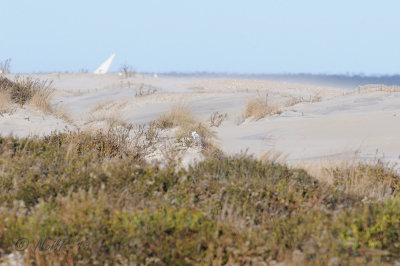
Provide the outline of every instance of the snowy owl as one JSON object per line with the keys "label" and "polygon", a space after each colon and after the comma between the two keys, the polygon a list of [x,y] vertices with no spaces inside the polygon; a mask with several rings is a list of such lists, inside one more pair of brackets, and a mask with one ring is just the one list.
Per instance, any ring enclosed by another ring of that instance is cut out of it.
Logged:
{"label": "snowy owl", "polygon": [[201,136],[195,131],[194,130],[191,134],[194,142],[196,145],[200,145],[201,143]]}

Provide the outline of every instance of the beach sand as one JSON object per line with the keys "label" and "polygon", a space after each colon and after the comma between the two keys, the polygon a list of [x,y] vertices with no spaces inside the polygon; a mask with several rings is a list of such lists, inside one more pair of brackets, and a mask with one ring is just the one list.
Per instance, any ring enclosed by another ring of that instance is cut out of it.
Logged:
{"label": "beach sand", "polygon": [[[117,119],[125,122],[144,124],[156,119],[176,104],[186,104],[200,121],[206,122],[212,113],[217,112],[228,115],[219,127],[212,127],[217,137],[216,142],[226,154],[234,154],[245,151],[257,157],[269,152],[280,153],[288,165],[299,166],[308,162],[317,162],[339,159],[350,159],[356,157],[361,160],[377,158],[392,163],[399,163],[400,147],[400,92],[387,91],[373,88],[368,90],[353,90],[303,84],[254,80],[223,78],[165,76],[155,77],[140,74],[135,77],[125,79],[116,74],[95,75],[91,74],[37,74],[29,76],[43,80],[53,80],[55,91],[51,104],[63,110],[70,118],[68,122],[48,114],[44,114],[32,107],[15,107],[11,112],[0,115],[0,135],[12,134],[19,137],[49,134],[56,130],[60,131],[102,127],[107,119]],[[255,97],[263,98],[270,104],[279,106],[280,113],[257,120],[249,118],[244,121],[241,116],[248,100]]]}

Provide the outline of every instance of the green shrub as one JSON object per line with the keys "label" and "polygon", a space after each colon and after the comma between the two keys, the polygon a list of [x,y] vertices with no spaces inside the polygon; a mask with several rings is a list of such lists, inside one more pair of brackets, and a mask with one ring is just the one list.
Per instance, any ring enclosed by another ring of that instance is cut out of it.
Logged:
{"label": "green shrub", "polygon": [[[69,251],[39,251],[30,245],[25,258],[28,263],[46,265],[68,262],[70,264],[175,264],[183,265],[202,264],[253,264],[276,261],[291,264],[369,264],[393,263],[400,258],[400,204],[396,194],[390,199],[374,203],[363,203],[360,196],[345,193],[340,185],[336,187],[319,181],[302,170],[289,168],[280,164],[259,161],[244,155],[209,158],[186,169],[178,169],[146,164],[143,159],[144,154],[133,151],[124,144],[125,138],[117,132],[112,132],[93,135],[78,132],[52,135],[44,138],[19,139],[0,137],[0,249],[6,254],[15,251],[14,244],[22,236],[34,244],[46,237],[50,240],[67,237],[75,243]],[[76,243],[84,242],[86,248],[80,248]]]}

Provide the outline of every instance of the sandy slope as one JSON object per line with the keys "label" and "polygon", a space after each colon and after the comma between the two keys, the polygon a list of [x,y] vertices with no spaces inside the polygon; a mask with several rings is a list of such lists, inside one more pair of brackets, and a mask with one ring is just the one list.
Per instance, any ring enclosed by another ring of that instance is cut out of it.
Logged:
{"label": "sandy slope", "polygon": [[42,113],[31,106],[27,106],[22,108],[15,107],[9,112],[0,115],[0,131],[1,135],[5,136],[12,135],[16,137],[36,136],[40,136],[47,135],[54,131],[63,131],[74,130],[75,128],[74,126],[63,120],[50,115],[46,115]]}
{"label": "sandy slope", "polygon": [[[108,74],[100,76],[88,74],[46,74],[35,77],[54,80],[56,91],[53,101],[53,105],[61,105],[68,113],[77,127],[85,127],[92,123],[111,117],[134,123],[146,123],[156,118],[177,103],[187,103],[198,117],[204,121],[214,112],[228,113],[228,119],[218,128],[214,128],[218,135],[218,142],[226,153],[236,153],[248,149],[248,153],[258,156],[272,149],[284,153],[290,163],[318,160],[322,158],[343,158],[354,157],[354,152],[359,151],[359,158],[383,157],[391,161],[399,161],[400,147],[399,135],[400,131],[400,92],[352,92],[342,89],[308,85],[251,80],[187,77],[163,77],[155,78],[146,76],[124,79],[115,74]],[[65,128],[69,124],[49,116],[44,116],[32,110],[21,109],[0,118],[0,131],[2,135],[12,133],[22,137],[31,134],[45,134],[53,130]],[[248,99],[257,95],[266,98],[268,102],[281,105],[283,113],[255,121],[247,120],[239,124],[239,117]],[[155,94],[144,96],[137,96],[140,86],[158,88]],[[306,101],[316,97],[320,98],[320,102],[304,102],[291,106],[285,107],[295,97],[301,97]]]}

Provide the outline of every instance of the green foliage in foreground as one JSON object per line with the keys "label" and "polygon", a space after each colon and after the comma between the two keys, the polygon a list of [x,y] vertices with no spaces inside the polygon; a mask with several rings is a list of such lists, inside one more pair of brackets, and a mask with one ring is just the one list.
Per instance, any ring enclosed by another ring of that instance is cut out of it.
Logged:
{"label": "green foliage in foreground", "polygon": [[[171,264],[175,265],[208,264],[241,264],[274,261],[297,264],[389,264],[400,259],[400,204],[397,194],[385,201],[364,204],[358,196],[347,194],[335,187],[320,182],[303,171],[268,162],[262,162],[246,156],[210,158],[188,169],[160,168],[154,165],[146,165],[138,154],[125,149],[118,138],[101,135],[92,138],[71,133],[62,135],[55,135],[42,139],[28,139],[0,138],[0,252],[5,254],[15,251],[14,244],[21,237],[27,238],[30,244],[25,252],[27,262],[46,265],[58,263],[81,264]],[[85,242],[85,248],[72,243],[67,250],[53,250],[41,251],[33,245],[45,238],[52,240],[66,238],[75,243]]]}

